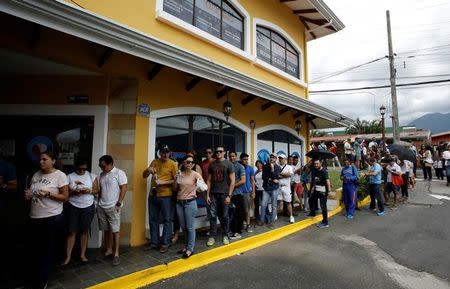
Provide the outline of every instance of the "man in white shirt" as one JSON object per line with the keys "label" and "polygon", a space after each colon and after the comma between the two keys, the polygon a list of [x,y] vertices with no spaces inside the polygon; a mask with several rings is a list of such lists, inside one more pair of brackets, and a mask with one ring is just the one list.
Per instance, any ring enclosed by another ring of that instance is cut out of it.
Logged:
{"label": "man in white shirt", "polygon": [[351,143],[351,139],[349,137],[344,143],[345,158],[351,161],[353,161],[353,155],[354,151],[353,147]]}
{"label": "man in white shirt", "polygon": [[370,146],[368,147],[372,149],[372,150],[376,148],[378,145],[376,141],[376,138],[374,137],[372,137],[372,139],[368,146]]}
{"label": "man in white shirt", "polygon": [[[116,266],[120,264],[119,254],[120,236],[120,214],[123,200],[127,191],[127,178],[125,173],[121,170],[114,167],[113,158],[108,155],[104,155],[99,160],[99,166],[102,171],[99,178],[100,191],[99,196],[99,201],[97,210],[100,230],[104,231],[105,247],[106,249],[105,256],[113,256],[112,266]],[[114,242],[114,251],[113,248],[113,240]]]}
{"label": "man in white shirt", "polygon": [[286,204],[287,209],[290,217],[290,223],[294,223],[295,221],[293,214],[292,203],[291,188],[290,184],[291,180],[291,176],[293,175],[293,167],[287,164],[287,156],[284,154],[280,154],[278,157],[281,168],[280,176],[279,180],[280,194],[281,198]]}

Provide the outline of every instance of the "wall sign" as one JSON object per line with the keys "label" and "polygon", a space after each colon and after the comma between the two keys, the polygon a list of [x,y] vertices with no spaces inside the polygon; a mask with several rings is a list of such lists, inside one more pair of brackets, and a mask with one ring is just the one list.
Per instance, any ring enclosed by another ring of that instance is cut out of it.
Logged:
{"label": "wall sign", "polygon": [[150,117],[150,107],[149,105],[145,103],[140,103],[138,107],[138,111],[139,115],[143,116],[144,117]]}

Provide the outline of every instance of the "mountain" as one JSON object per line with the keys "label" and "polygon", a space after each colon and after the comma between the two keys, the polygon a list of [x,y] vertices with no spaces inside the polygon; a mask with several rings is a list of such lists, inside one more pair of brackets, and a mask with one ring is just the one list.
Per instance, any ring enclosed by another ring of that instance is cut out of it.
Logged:
{"label": "mountain", "polygon": [[409,123],[408,126],[414,126],[417,128],[425,129],[427,130],[431,130],[432,134],[435,134],[443,132],[450,131],[450,113],[445,114],[437,113],[431,113],[423,116]]}

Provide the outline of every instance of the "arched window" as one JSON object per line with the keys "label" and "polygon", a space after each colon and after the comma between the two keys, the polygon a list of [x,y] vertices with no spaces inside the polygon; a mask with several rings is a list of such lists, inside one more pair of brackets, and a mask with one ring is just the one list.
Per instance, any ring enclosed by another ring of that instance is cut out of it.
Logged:
{"label": "arched window", "polygon": [[222,0],[163,0],[163,11],[168,13],[226,42],[244,51],[244,18],[228,1]]}
{"label": "arched window", "polygon": [[246,147],[245,140],[247,135],[243,131],[229,123],[219,119],[210,116],[198,115],[192,115],[179,115],[161,118],[158,118],[156,124],[156,147],[158,148],[162,145],[168,145],[173,152],[171,156],[175,159],[179,159],[183,157],[186,151],[194,149],[200,154],[207,148],[214,148],[219,145],[223,145],[227,151],[244,152]]}
{"label": "arched window", "polygon": [[299,53],[290,42],[278,33],[268,28],[258,25],[256,28],[256,50],[257,58],[298,79],[301,79],[300,70],[300,60]]}
{"label": "arched window", "polygon": [[271,130],[260,133],[257,136],[257,159],[263,162],[263,163],[267,161],[271,152],[278,154],[282,153],[286,155],[297,155],[302,164],[302,147],[303,143],[298,137],[288,132],[283,130],[275,129],[276,130]]}

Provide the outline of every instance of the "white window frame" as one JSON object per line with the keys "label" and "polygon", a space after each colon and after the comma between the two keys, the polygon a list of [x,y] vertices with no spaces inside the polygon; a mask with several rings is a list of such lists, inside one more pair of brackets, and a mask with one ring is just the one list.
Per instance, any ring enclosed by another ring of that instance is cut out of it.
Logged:
{"label": "white window frame", "polygon": [[163,0],[157,0],[156,5],[156,19],[170,25],[182,30],[196,37],[206,41],[220,48],[227,50],[235,55],[240,57],[250,62],[253,62],[255,57],[250,53],[250,39],[251,35],[250,22],[250,15],[238,1],[239,0],[227,0],[229,4],[233,6],[244,18],[244,31],[243,35],[244,39],[244,49],[242,50],[228,43],[223,40],[212,35],[168,13],[163,10]]}
{"label": "white window frame", "polygon": [[[305,65],[304,55],[303,51],[291,37],[281,28],[275,24],[260,18],[253,18],[253,54],[255,58],[254,63],[259,66],[273,73],[278,75],[287,80],[301,86],[307,88],[307,85],[305,81],[304,65]],[[296,78],[282,70],[258,58],[256,49],[257,47],[257,29],[256,31],[257,26],[261,26],[270,29],[284,37],[287,42],[298,52],[299,56],[299,68],[300,78]]]}
{"label": "white window frame", "polygon": [[306,141],[303,135],[299,134],[293,129],[287,126],[279,124],[272,124],[274,125],[269,125],[255,129],[253,135],[254,150],[253,159],[256,160],[258,159],[257,152],[258,154],[257,150],[258,144],[257,146],[258,138],[258,134],[269,131],[275,130],[279,130],[287,132],[299,139],[302,143],[301,148],[301,154],[300,158],[302,162],[303,161],[306,153],[305,150]]}

